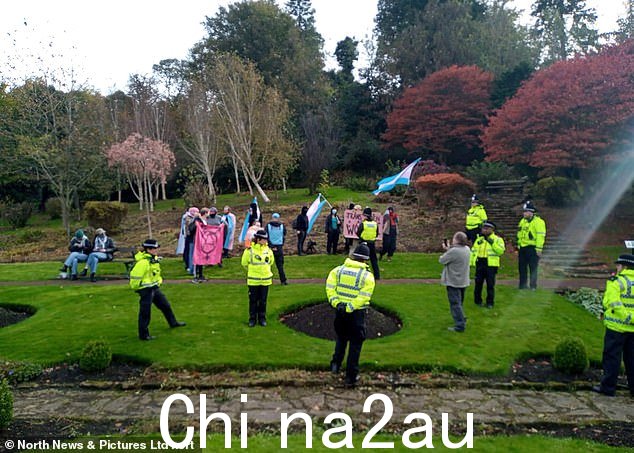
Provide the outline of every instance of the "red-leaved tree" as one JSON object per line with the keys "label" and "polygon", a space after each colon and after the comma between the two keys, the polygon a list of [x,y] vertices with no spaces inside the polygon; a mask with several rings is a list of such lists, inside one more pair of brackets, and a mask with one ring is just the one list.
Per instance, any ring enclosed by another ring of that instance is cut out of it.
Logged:
{"label": "red-leaved tree", "polygon": [[113,145],[105,152],[110,167],[118,167],[125,176],[134,194],[139,202],[139,207],[142,211],[144,204],[149,211],[153,211],[153,188],[165,182],[175,165],[175,157],[168,145],[160,141],[150,139],[134,132],[124,142]]}
{"label": "red-leaved tree", "polygon": [[415,180],[414,185],[417,190],[419,205],[426,204],[430,206],[436,206],[443,208],[443,219],[447,219],[450,208],[454,205],[462,202],[468,196],[475,191],[476,185],[470,180],[456,173],[437,173],[435,174],[429,174],[419,177]]}
{"label": "red-leaved tree", "polygon": [[406,89],[401,97],[394,102],[392,111],[387,118],[387,130],[382,136],[385,148],[403,147],[412,153],[435,158],[440,162],[454,164],[467,164],[481,155],[481,146],[480,137],[491,109],[490,93],[493,75],[474,66],[451,66],[428,76],[416,86]]}
{"label": "red-leaved tree", "polygon": [[504,161],[512,164],[521,163],[553,173],[560,169],[581,169],[591,167],[603,160],[616,158],[625,144],[631,143],[634,110],[634,40],[609,48],[598,54],[561,61],[535,73],[501,109],[492,117],[483,137],[487,159],[493,161]]}

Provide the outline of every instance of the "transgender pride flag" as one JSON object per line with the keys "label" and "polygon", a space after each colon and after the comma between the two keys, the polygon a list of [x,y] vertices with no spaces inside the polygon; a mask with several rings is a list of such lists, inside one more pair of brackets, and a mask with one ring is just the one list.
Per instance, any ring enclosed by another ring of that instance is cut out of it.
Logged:
{"label": "transgender pride flag", "polygon": [[410,164],[404,169],[399,173],[392,176],[387,177],[381,180],[377,183],[378,187],[372,194],[377,195],[381,192],[389,191],[393,189],[396,185],[409,185],[411,174],[415,166],[422,158],[418,158]]}

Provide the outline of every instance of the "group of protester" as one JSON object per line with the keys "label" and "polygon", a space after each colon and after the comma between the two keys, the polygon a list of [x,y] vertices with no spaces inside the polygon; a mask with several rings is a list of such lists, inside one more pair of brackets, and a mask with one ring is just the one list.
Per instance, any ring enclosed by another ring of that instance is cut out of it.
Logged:
{"label": "group of protester", "polygon": [[[228,205],[224,207],[223,214],[219,215],[217,207],[205,208],[190,207],[181,218],[181,225],[176,253],[182,255],[186,271],[194,276],[192,283],[199,283],[205,281],[204,272],[205,265],[216,265],[222,268],[222,259],[230,257],[230,253],[233,249],[236,218]],[[213,246],[214,250],[209,250],[205,253],[200,252],[201,247],[197,247],[200,253],[196,253],[197,241],[203,242],[204,235],[197,231],[204,230],[205,226],[215,227],[214,239],[219,237],[220,241],[215,240]],[[218,247],[218,243],[222,244],[222,252]]]}

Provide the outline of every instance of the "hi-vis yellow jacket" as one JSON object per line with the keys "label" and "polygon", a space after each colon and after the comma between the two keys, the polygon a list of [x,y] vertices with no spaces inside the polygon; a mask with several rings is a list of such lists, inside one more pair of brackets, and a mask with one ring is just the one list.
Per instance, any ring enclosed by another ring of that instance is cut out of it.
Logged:
{"label": "hi-vis yellow jacket", "polygon": [[478,205],[472,207],[468,210],[466,218],[466,229],[471,230],[480,227],[484,221],[488,219],[485,209],[482,205],[478,204]]}
{"label": "hi-vis yellow jacket", "polygon": [[630,269],[625,269],[614,277],[610,278],[606,284],[606,288],[603,299],[604,317],[604,323],[605,327],[617,332],[634,332],[634,270]]}
{"label": "hi-vis yellow jacket", "polygon": [[356,310],[368,308],[375,286],[375,281],[373,275],[367,269],[367,264],[347,258],[343,265],[336,267],[329,273],[326,284],[326,291],[329,303],[336,308],[339,303],[346,303],[346,312],[350,313]]}
{"label": "hi-vis yellow jacket", "polygon": [[505,245],[502,238],[493,233],[487,238],[480,234],[475,241],[471,250],[470,263],[472,266],[476,264],[477,258],[487,258],[487,265],[490,267],[500,267],[500,256],[505,252]]}
{"label": "hi-vis yellow jacket", "polygon": [[139,251],[135,256],[136,263],[130,272],[130,287],[135,291],[141,289],[160,286],[163,280],[161,274],[160,262],[152,255],[144,251]]}
{"label": "hi-vis yellow jacket", "polygon": [[537,252],[541,252],[544,245],[546,234],[546,225],[543,219],[537,215],[535,215],[529,220],[523,217],[519,223],[517,236],[519,248],[530,246],[535,246]]}
{"label": "hi-vis yellow jacket", "polygon": [[247,271],[247,286],[268,286],[272,284],[272,273],[271,268],[274,263],[274,256],[272,251],[267,244],[253,244],[251,247],[244,250],[241,260],[241,264]]}

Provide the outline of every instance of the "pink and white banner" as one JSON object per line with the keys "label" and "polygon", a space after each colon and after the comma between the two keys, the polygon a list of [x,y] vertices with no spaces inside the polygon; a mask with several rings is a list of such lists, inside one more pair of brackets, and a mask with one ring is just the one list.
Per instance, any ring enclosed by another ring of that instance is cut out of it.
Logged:
{"label": "pink and white banner", "polygon": [[194,244],[193,263],[196,265],[213,265],[221,263],[224,239],[224,224],[218,225],[211,225],[197,224],[196,235]]}
{"label": "pink and white banner", "polygon": [[[343,233],[346,238],[358,239],[356,232],[361,222],[365,218],[361,211],[351,210],[347,210],[344,212],[343,227]],[[382,214],[373,211],[372,218],[378,225],[377,241],[382,240],[383,228]]]}

